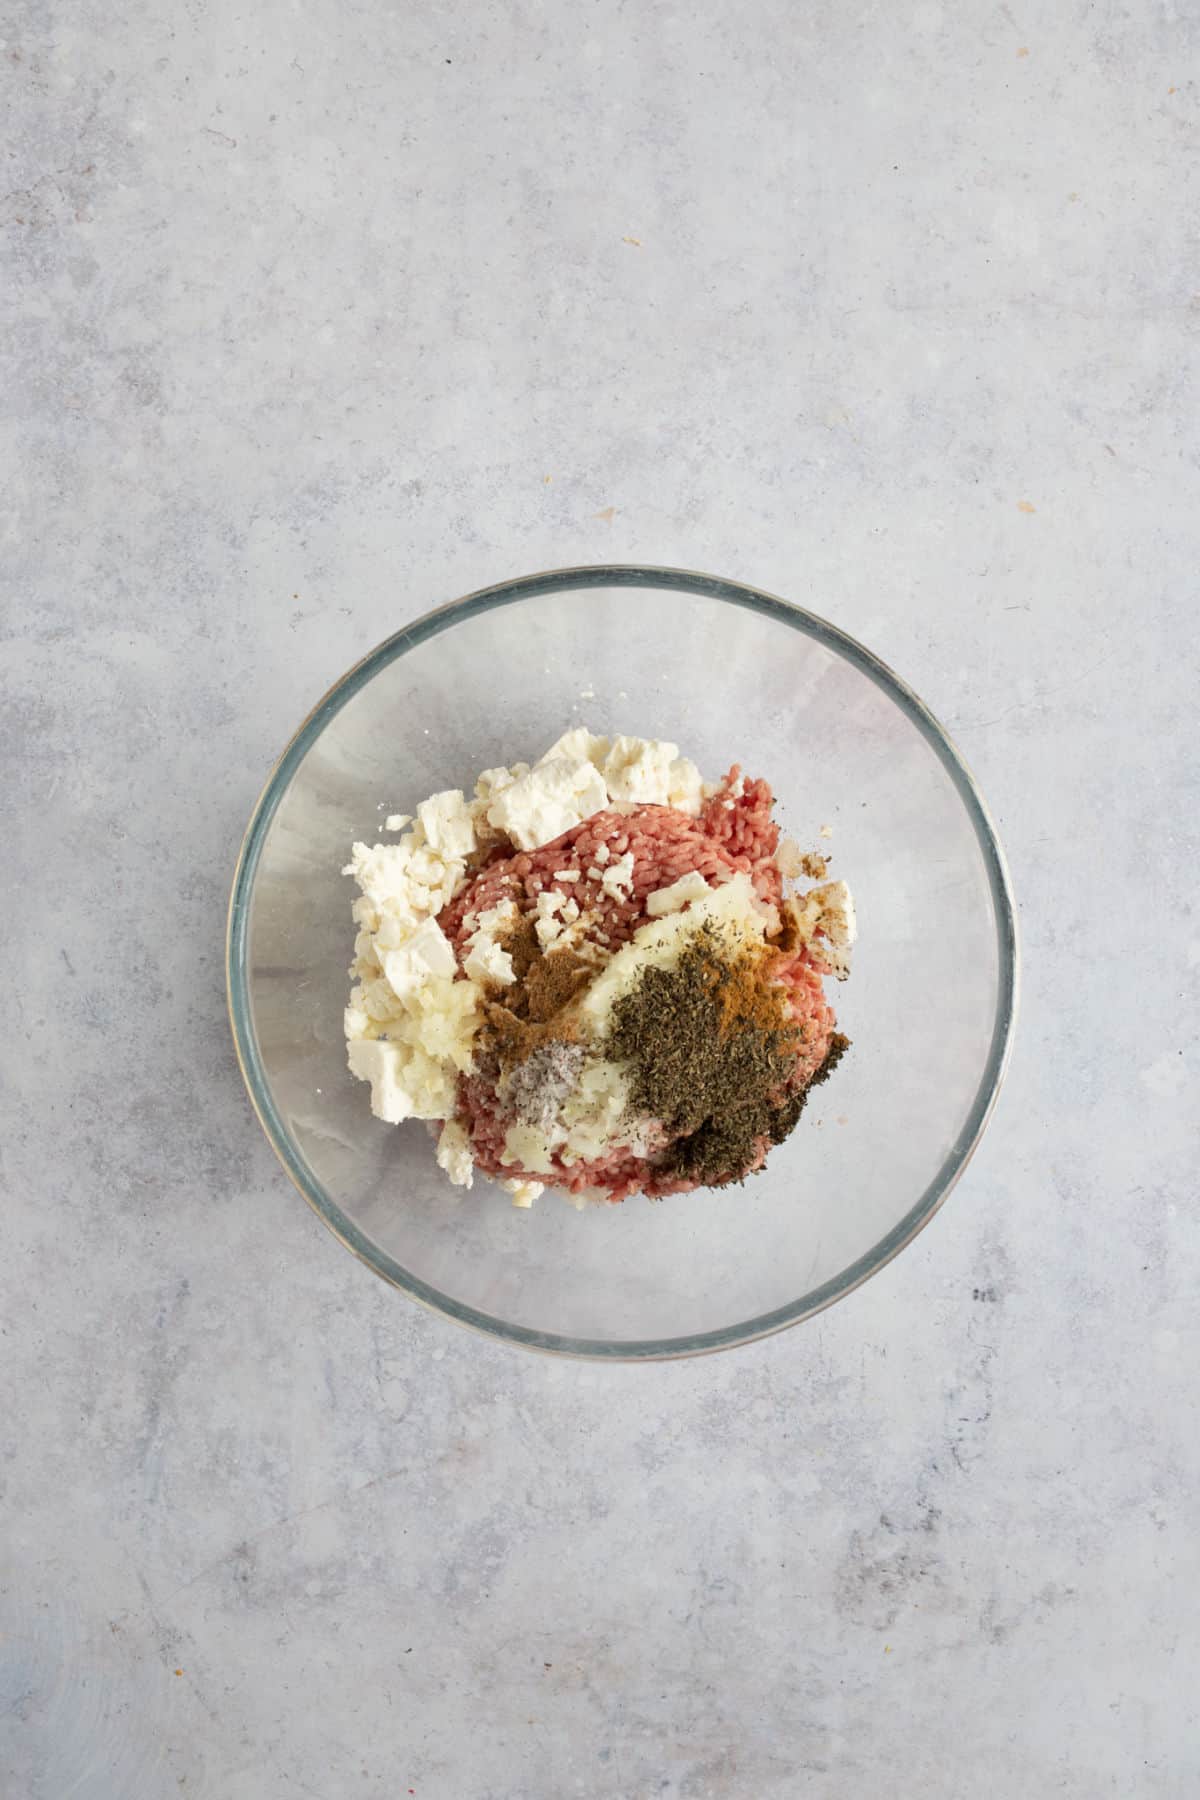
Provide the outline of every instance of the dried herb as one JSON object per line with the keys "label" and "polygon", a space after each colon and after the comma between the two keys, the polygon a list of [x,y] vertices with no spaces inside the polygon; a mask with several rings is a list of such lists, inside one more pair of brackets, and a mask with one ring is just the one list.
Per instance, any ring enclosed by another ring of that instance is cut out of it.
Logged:
{"label": "dried herb", "polygon": [[827,1079],[849,1047],[849,1040],[841,1034],[833,1034],[827,1054],[819,1069],[804,1088],[772,1102],[746,1104],[720,1117],[707,1120],[703,1126],[671,1147],[670,1172],[717,1187],[741,1181],[758,1167],[765,1141],[774,1146],[784,1141],[796,1126],[812,1089]]}
{"label": "dried herb", "polygon": [[767,1098],[782,1087],[795,1061],[796,1027],[787,1016],[785,991],[767,980],[765,957],[752,951],[730,957],[714,933],[701,931],[672,968],[653,966],[644,970],[633,990],[616,1002],[604,1054],[630,1064],[632,1103],[637,1110],[660,1120],[674,1133],[688,1133],[734,1108]]}
{"label": "dried herb", "polygon": [[808,1091],[826,1081],[836,1068],[850,1046],[850,1040],[844,1035],[836,1032],[831,1035],[829,1048],[822,1063],[808,1084]]}
{"label": "dried herb", "polygon": [[[754,949],[732,954],[716,935],[705,930],[688,946],[672,968],[646,968],[633,990],[616,1003],[604,1053],[629,1065],[632,1105],[637,1111],[661,1120],[676,1138],[665,1163],[670,1172],[718,1186],[744,1177],[760,1160],[764,1142],[780,1143],[793,1129],[803,1108],[806,1091],[787,1092],[799,1048],[796,1023],[788,1016],[786,990],[771,979],[772,952]],[[824,1080],[847,1045],[838,1037],[817,1077]]]}
{"label": "dried herb", "polygon": [[578,1037],[574,1019],[554,1017],[540,1023],[523,1017],[504,1004],[492,1003],[485,1006],[487,1037],[486,1047],[494,1050],[503,1069],[522,1061],[550,1042],[573,1042]]}
{"label": "dried herb", "polygon": [[508,1072],[553,1043],[574,1043],[579,1031],[567,1009],[593,973],[591,965],[569,948],[543,954],[531,918],[521,919],[501,942],[513,959],[515,982],[503,990],[503,997],[485,1006],[487,1037],[485,1047],[495,1051],[503,1071]]}

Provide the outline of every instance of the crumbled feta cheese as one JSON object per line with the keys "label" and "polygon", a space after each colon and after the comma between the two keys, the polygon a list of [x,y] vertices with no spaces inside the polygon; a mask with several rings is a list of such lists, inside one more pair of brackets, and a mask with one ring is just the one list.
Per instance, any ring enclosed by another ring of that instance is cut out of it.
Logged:
{"label": "crumbled feta cheese", "polygon": [[803,856],[796,841],[790,837],[784,837],[779,843],[775,857],[776,865],[784,879],[797,879],[803,872]]}
{"label": "crumbled feta cheese", "polygon": [[451,1111],[456,1101],[456,1084],[453,1072],[413,1042],[360,1038],[353,1039],[348,1047],[348,1063],[353,1074],[371,1083],[372,1111],[387,1123],[399,1123],[409,1118],[439,1118]]}
{"label": "crumbled feta cheese", "polygon": [[703,784],[699,770],[689,758],[677,757],[671,762],[668,774],[668,801],[671,806],[693,816],[698,816],[702,808]]}
{"label": "crumbled feta cheese", "polygon": [[446,858],[467,859],[476,848],[476,837],[474,819],[460,789],[438,792],[419,804],[417,814],[429,846]]}
{"label": "crumbled feta cheese", "polygon": [[387,816],[385,820],[385,829],[391,832],[400,832],[412,823],[412,815],[395,813]]}
{"label": "crumbled feta cheese", "polygon": [[552,841],[607,805],[607,792],[603,778],[590,762],[557,758],[528,771],[499,792],[488,806],[487,815],[490,825],[504,832],[519,849],[532,850]]}
{"label": "crumbled feta cheese", "polygon": [[836,881],[809,890],[806,894],[785,900],[784,909],[801,942],[812,945],[813,951],[839,980],[845,980],[850,970],[851,950],[857,936],[856,915],[850,890],[844,881]]}
{"label": "crumbled feta cheese", "polygon": [[632,890],[634,858],[631,852],[626,853],[610,863],[603,873],[601,883],[604,893],[613,899],[618,900],[627,896]]}
{"label": "crumbled feta cheese", "polygon": [[438,1140],[436,1151],[436,1162],[446,1173],[453,1184],[470,1189],[473,1184],[474,1163],[468,1134],[462,1123],[455,1119],[450,1119],[443,1124]]}
{"label": "crumbled feta cheese", "polygon": [[546,952],[557,940],[563,932],[563,922],[557,917],[565,903],[565,895],[555,890],[539,892],[536,902],[535,930],[541,949]]}
{"label": "crumbled feta cheese", "polygon": [[857,938],[856,914],[851,893],[846,882],[838,880],[817,889],[822,899],[821,929],[839,953],[843,953],[848,967],[849,952]]}
{"label": "crumbled feta cheese", "polygon": [[577,868],[566,868],[553,872],[552,879],[563,882],[572,883],[580,880],[582,871]]}
{"label": "crumbled feta cheese", "polygon": [[668,886],[654,891],[646,897],[646,911],[649,917],[658,917],[679,911],[692,900],[703,898],[711,891],[705,878],[695,870],[685,874]]}
{"label": "crumbled feta cheese", "polygon": [[477,778],[475,790],[477,799],[488,802],[504,789],[529,771],[529,764],[518,763],[510,767],[497,767],[483,770]]}
{"label": "crumbled feta cheese", "polygon": [[[454,950],[435,919],[427,918],[395,948],[383,947],[379,954],[379,960],[388,983],[397,997],[404,1000],[433,976],[454,977],[457,964]],[[378,946],[382,937],[382,931],[375,941]]]}
{"label": "crumbled feta cheese", "polygon": [[475,930],[497,935],[514,927],[519,917],[519,911],[516,901],[510,897],[504,897],[491,907],[476,915]]}
{"label": "crumbled feta cheese", "polygon": [[355,877],[362,891],[352,910],[359,929],[351,974],[357,978],[344,1019],[350,1071],[372,1085],[372,1111],[390,1123],[409,1118],[445,1118],[454,1111],[458,1075],[473,1068],[473,1040],[479,1024],[481,991],[474,981],[457,979],[457,956],[435,918],[460,889],[465,878],[465,862],[451,850],[464,847],[460,808],[437,795],[425,821],[419,819],[396,844],[354,845],[347,872]]}
{"label": "crumbled feta cheese", "polygon": [[562,757],[572,761],[589,761],[601,769],[611,744],[608,738],[595,735],[584,726],[567,729],[550,747],[539,760],[539,765]]}
{"label": "crumbled feta cheese", "polygon": [[515,1178],[509,1178],[500,1180],[499,1186],[512,1196],[513,1207],[524,1209],[530,1208],[535,1200],[545,1191],[544,1184],[534,1181],[527,1181]]}
{"label": "crumbled feta cheese", "polygon": [[468,942],[468,953],[464,961],[464,971],[472,980],[510,985],[516,980],[511,954],[501,947],[498,937],[512,928],[519,914],[514,900],[506,899],[479,915]]}
{"label": "crumbled feta cheese", "polygon": [[343,1017],[345,1038],[349,1041],[368,1036],[371,1022],[370,1017],[364,1008],[356,1002],[362,990],[356,989],[352,991],[351,1003],[345,1008]]}
{"label": "crumbled feta cheese", "polygon": [[596,864],[602,867],[608,863],[611,857],[611,851],[606,843],[601,842],[597,847],[594,854],[594,859]]}
{"label": "crumbled feta cheese", "polygon": [[664,741],[645,740],[630,736],[619,736],[613,742],[603,764],[603,774],[610,799],[617,802],[669,804],[672,766],[679,758],[678,746]]}
{"label": "crumbled feta cheese", "polygon": [[491,983],[503,986],[510,985],[516,980],[512,956],[493,940],[485,939],[471,947],[464,962],[464,970],[468,977],[483,984]]}
{"label": "crumbled feta cheese", "polygon": [[351,861],[342,872],[354,876],[367,900],[378,914],[406,920],[414,926],[424,917],[441,911],[462,885],[466,867],[460,859],[446,859],[427,847],[411,843],[411,834],[394,845],[376,844],[373,848],[358,842],[353,847]]}
{"label": "crumbled feta cheese", "polygon": [[374,977],[366,977],[352,993],[351,1001],[363,1011],[368,1021],[368,1028],[364,1035],[377,1036],[394,1020],[403,1016],[403,1004],[393,991],[386,978],[381,975]]}

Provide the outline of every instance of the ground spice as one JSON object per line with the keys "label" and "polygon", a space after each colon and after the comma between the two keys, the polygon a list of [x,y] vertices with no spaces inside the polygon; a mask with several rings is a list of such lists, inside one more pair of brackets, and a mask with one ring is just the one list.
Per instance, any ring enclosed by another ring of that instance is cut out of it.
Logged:
{"label": "ground spice", "polygon": [[534,918],[525,916],[500,942],[511,956],[516,980],[502,991],[504,995],[484,1007],[489,1049],[494,1050],[505,1073],[553,1043],[574,1043],[579,1033],[568,1009],[593,973],[592,965],[569,948],[543,953],[537,938]]}
{"label": "ground spice", "polygon": [[559,1040],[549,1040],[509,1068],[501,1078],[497,1087],[502,1099],[519,1119],[544,1131],[552,1125],[564,1100],[576,1084],[586,1056],[584,1046]]}
{"label": "ground spice", "polygon": [[529,915],[521,915],[507,934],[498,939],[502,949],[510,955],[517,984],[523,983],[531,967],[542,954],[537,936],[535,919]]}
{"label": "ground spice", "polygon": [[715,961],[713,966],[720,1006],[720,1031],[726,1036],[749,1029],[771,1032],[787,1031],[789,1026],[782,990],[769,981],[770,967],[775,958],[773,947],[745,952],[730,962]]}
{"label": "ground spice", "polygon": [[573,1001],[594,973],[594,966],[568,948],[549,952],[533,961],[525,974],[524,989],[528,1017],[534,1022],[544,1022],[553,1018]]}
{"label": "ground spice", "polygon": [[571,1017],[555,1017],[542,1022],[530,1021],[499,1002],[485,1005],[486,1047],[494,1050],[503,1071],[526,1059],[538,1050],[552,1042],[577,1042],[577,1030]]}

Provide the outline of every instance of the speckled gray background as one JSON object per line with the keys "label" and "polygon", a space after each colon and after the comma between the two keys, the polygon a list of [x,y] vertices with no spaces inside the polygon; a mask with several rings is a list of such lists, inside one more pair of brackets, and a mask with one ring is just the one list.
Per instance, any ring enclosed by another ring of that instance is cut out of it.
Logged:
{"label": "speckled gray background", "polygon": [[[1197,114],[1200,20],[1193,6],[720,4],[480,5],[82,2],[18,8],[3,32],[3,938],[0,1745],[3,1800],[384,1800],[781,1800],[892,1795],[1190,1799],[1200,1790],[1197,1702],[1197,844]],[[570,1365],[488,1345],[416,1310],[341,1252],[286,1183],[252,1120],[227,1041],[220,951],[226,888],[244,819],[281,742],[326,683],[402,620],[476,585],[539,566],[610,559],[668,561],[737,575],[823,609],[898,667],[952,727],[1001,820],[1023,909],[1024,1017],[1011,1079],[985,1145],[942,1216],[883,1276],[811,1325],[728,1357],[630,1371]]]}

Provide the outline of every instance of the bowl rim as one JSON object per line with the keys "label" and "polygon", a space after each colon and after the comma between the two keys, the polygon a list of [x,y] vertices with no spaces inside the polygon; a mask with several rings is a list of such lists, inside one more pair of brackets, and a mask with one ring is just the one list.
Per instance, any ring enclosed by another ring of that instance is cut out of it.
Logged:
{"label": "bowl rim", "polygon": [[[247,825],[233,875],[226,930],[227,1003],[235,1051],[252,1107],[287,1176],[333,1235],[381,1278],[440,1315],[502,1341],[537,1350],[597,1361],[642,1362],[704,1354],[760,1340],[816,1315],[863,1284],[904,1249],[939,1210],[970,1160],[991,1117],[1010,1059],[1017,1015],[1020,958],[1012,883],[998,834],[978,785],[946,730],[908,685],[858,640],[818,615],[748,584],[685,569],[635,564],[600,564],[553,569],[500,582],[433,609],[383,640],[331,686],[300,724],[270,772]],[[997,1004],[988,1056],[972,1105],[940,1169],[913,1206],[877,1243],[840,1273],[795,1301],[740,1323],[679,1337],[617,1340],[579,1338],[517,1326],[458,1301],[412,1274],[362,1233],[316,1178],[274,1104],[254,1031],[247,981],[248,931],[255,876],[271,823],[295,771],[333,717],[383,668],[445,629],[488,611],[551,593],[585,592],[600,586],[657,588],[717,599],[774,619],[841,655],[891,697],[930,744],[957,791],[976,835],[986,869],[996,921],[998,956]]]}

